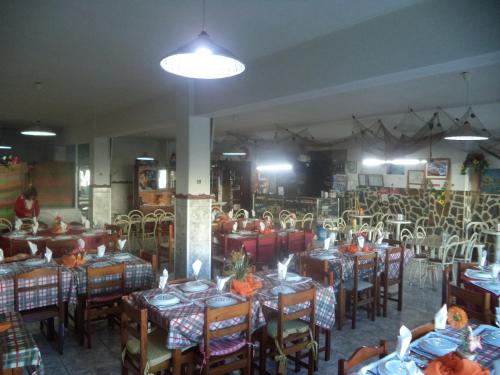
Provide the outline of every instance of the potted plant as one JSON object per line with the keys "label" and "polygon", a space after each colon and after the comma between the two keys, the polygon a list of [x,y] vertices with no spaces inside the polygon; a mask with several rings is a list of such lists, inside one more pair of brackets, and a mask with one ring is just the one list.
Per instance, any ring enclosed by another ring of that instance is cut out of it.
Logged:
{"label": "potted plant", "polygon": [[231,252],[231,260],[228,267],[228,273],[234,275],[232,282],[232,290],[237,293],[243,296],[248,296],[253,294],[256,290],[262,286],[260,282],[256,281],[251,273],[252,267],[248,253],[247,255],[243,248]]}

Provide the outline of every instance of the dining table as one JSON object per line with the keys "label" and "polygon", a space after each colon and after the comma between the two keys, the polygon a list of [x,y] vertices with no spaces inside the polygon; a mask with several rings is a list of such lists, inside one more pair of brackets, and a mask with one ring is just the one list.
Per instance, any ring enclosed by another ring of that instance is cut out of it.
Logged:
{"label": "dining table", "polygon": [[45,373],[42,358],[41,352],[23,320],[21,314],[14,312],[8,312],[6,313],[0,313],[0,323],[10,322],[11,326],[3,335],[0,339],[0,344],[3,344],[3,349],[1,352],[3,356],[2,361],[4,371],[12,371],[13,374],[22,374],[23,369],[27,368],[30,374],[42,375]]}
{"label": "dining table", "polygon": [[387,219],[387,224],[391,224],[395,226],[396,227],[395,232],[395,240],[400,241],[401,226],[404,225],[409,225],[413,223],[409,220],[405,220],[389,219],[388,221]]}
{"label": "dining table", "polygon": [[71,229],[64,233],[53,233],[50,229],[40,230],[35,234],[28,231],[14,231],[3,234],[0,237],[0,248],[3,249],[5,258],[6,257],[12,256],[20,252],[29,253],[30,249],[28,241],[32,242],[36,244],[40,253],[44,250],[48,241],[58,241],[75,240],[82,239],[84,240],[86,249],[96,249],[99,245],[103,244],[110,234],[112,232],[102,229],[93,229],[85,230],[79,226],[79,229]]}
{"label": "dining table", "polygon": [[[415,366],[422,370],[426,368],[431,361],[449,352],[454,352],[462,343],[466,333],[466,328],[462,329],[455,329],[448,325],[445,329],[433,331],[414,341],[410,344],[409,353],[403,360],[407,367]],[[500,360],[500,328],[489,325],[482,325],[470,324],[473,329],[473,335],[481,335],[481,348],[476,349],[474,361],[478,363],[482,368],[493,370],[496,361]],[[384,375],[391,364],[398,367],[399,363],[394,363],[394,361],[401,362],[395,351],[381,359],[370,363],[360,368],[356,373],[358,375]]]}
{"label": "dining table", "polygon": [[[335,246],[328,249],[315,249],[307,253],[305,256],[317,259],[328,261],[330,268],[333,272],[334,276],[334,285],[336,291],[341,281],[346,282],[353,279],[355,255],[366,255],[366,252],[353,253],[341,251],[339,247]],[[385,271],[385,251],[394,247],[388,244],[370,244],[371,250],[378,252],[379,272]],[[396,278],[399,274],[400,262],[391,262],[391,265],[388,271],[390,278]],[[408,264],[414,255],[412,249],[405,248],[404,253],[404,267]],[[400,259],[400,252],[393,254],[393,259]]]}
{"label": "dining table", "polygon": [[[130,293],[131,300],[140,307],[148,309],[148,319],[167,332],[166,347],[170,349],[181,349],[201,344],[203,332],[205,308],[214,297],[230,297],[236,302],[245,298],[232,291],[219,292],[214,282],[206,280],[198,280],[180,284],[168,284],[164,290],[158,288]],[[254,277],[262,283],[262,287],[256,291],[252,298],[252,329],[255,330],[266,324],[262,306],[277,310],[278,306],[278,295],[275,288],[285,285],[296,291],[305,290],[316,286],[316,324],[322,328],[331,329],[335,322],[335,294],[333,288],[324,286],[308,278],[298,276],[298,280],[294,282],[279,281],[276,270],[255,272]],[[178,297],[178,303],[170,306],[160,307],[154,303],[155,297],[164,293]],[[193,282],[207,285],[200,291],[189,292],[186,285]],[[217,323],[217,328],[228,327],[239,323],[238,318]],[[301,305],[296,308],[303,308]]]}
{"label": "dining table", "polygon": [[465,289],[472,290],[483,294],[486,293],[490,293],[491,307],[491,311],[494,316],[495,314],[495,308],[500,306],[500,273],[496,280],[490,275],[489,266],[481,270],[477,266],[476,269],[468,269],[460,276],[463,283]]}

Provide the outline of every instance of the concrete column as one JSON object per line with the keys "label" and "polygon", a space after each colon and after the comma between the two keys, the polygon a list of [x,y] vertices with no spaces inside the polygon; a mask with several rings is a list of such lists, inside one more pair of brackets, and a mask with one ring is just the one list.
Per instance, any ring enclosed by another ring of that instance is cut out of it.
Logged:
{"label": "concrete column", "polygon": [[191,265],[197,258],[204,262],[200,274],[200,278],[210,278],[211,248],[211,208],[210,185],[210,118],[191,116],[192,101],[189,87],[183,87],[177,95],[176,110],[177,110],[176,147],[177,166],[176,171],[176,203],[175,210],[176,216],[175,245],[175,277],[190,277],[192,273]]}
{"label": "concrete column", "polygon": [[90,155],[91,177],[89,211],[89,218],[94,225],[101,226],[111,222],[111,191],[110,176],[111,158],[110,137],[99,137],[93,139],[90,145]]}

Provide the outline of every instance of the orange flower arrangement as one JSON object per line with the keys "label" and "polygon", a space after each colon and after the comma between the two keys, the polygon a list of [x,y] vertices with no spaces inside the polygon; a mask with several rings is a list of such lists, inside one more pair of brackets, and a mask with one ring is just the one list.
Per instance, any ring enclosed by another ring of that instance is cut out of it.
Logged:
{"label": "orange flower arrangement", "polygon": [[456,329],[461,329],[467,326],[468,322],[468,317],[466,311],[461,308],[457,306],[453,306],[448,309],[448,314],[447,321],[450,326]]}

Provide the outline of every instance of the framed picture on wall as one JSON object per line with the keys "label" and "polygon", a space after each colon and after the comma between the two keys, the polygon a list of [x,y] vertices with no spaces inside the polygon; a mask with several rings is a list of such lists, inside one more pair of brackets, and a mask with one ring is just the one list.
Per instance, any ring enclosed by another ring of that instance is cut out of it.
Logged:
{"label": "framed picture on wall", "polygon": [[358,174],[358,185],[361,186],[368,186],[368,179],[366,174]]}
{"label": "framed picture on wall", "polygon": [[425,182],[425,174],[424,170],[408,170],[407,181],[408,188],[414,188],[419,189],[423,187]]}
{"label": "framed picture on wall", "polygon": [[441,179],[446,180],[449,178],[450,168],[450,159],[444,158],[439,159],[433,159],[426,164],[425,177],[429,179]]}
{"label": "framed picture on wall", "polygon": [[368,182],[369,186],[378,187],[383,187],[384,185],[383,179],[383,175],[379,174],[369,174],[368,177]]}
{"label": "framed picture on wall", "polygon": [[346,166],[346,173],[353,174],[357,173],[357,161],[346,161],[345,168]]}

